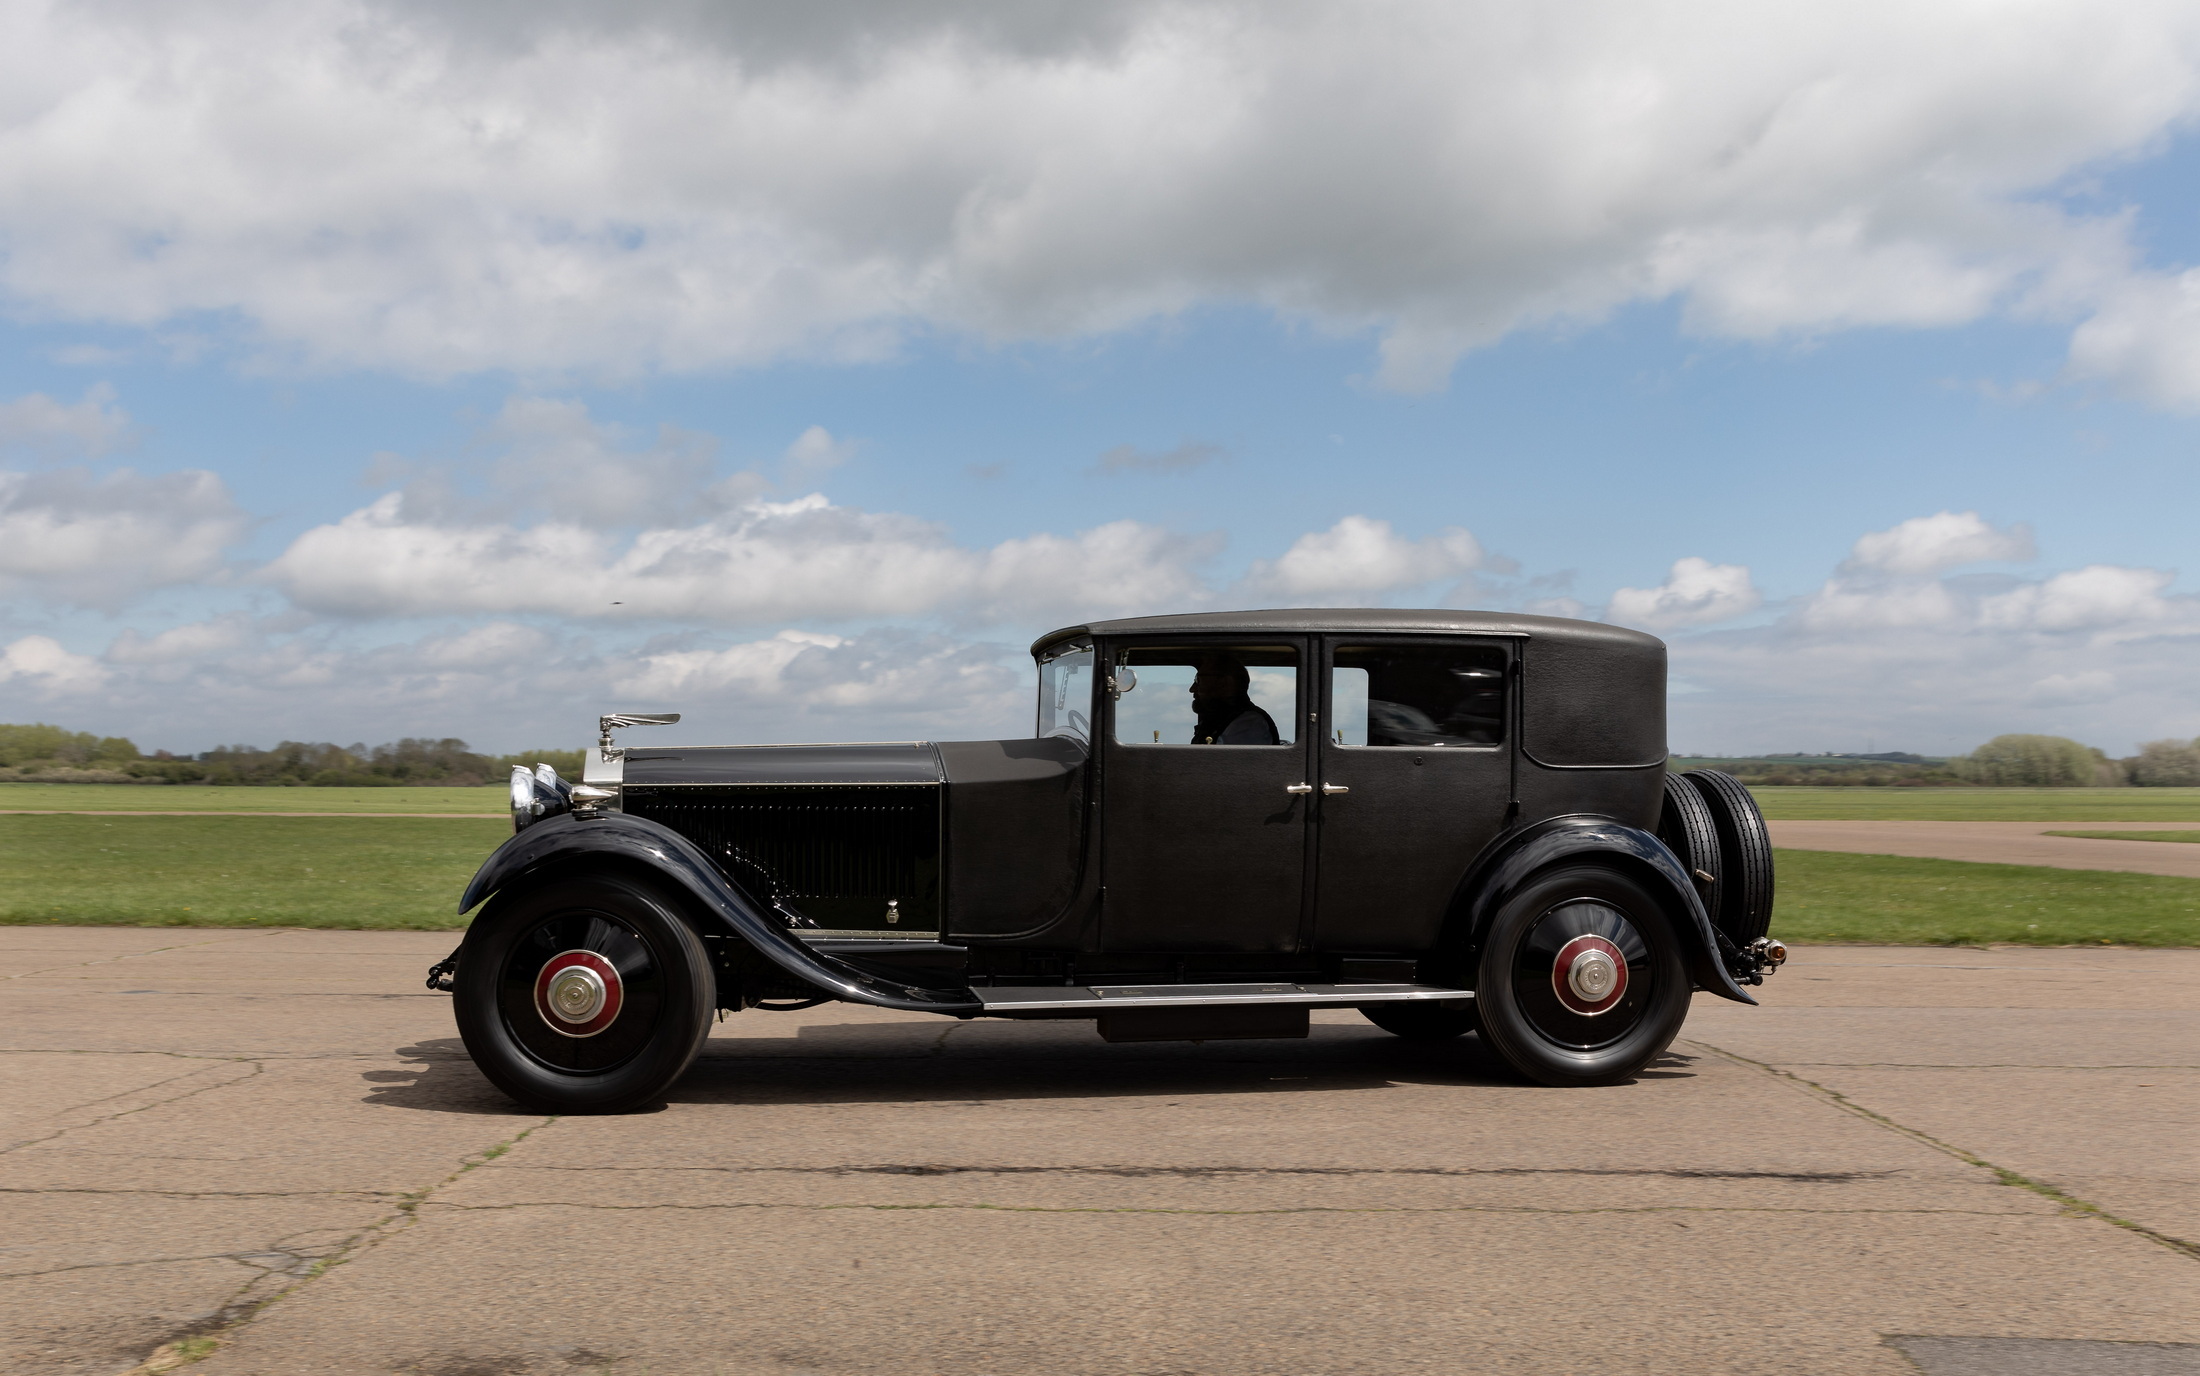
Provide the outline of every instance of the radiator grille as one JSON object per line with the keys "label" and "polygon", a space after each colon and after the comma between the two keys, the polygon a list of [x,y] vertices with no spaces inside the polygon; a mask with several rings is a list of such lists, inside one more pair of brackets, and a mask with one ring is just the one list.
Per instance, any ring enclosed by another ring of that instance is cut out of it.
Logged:
{"label": "radiator grille", "polygon": [[668,826],[714,856],[731,856],[768,873],[777,894],[832,927],[850,920],[865,928],[882,922],[886,899],[898,899],[902,925],[935,924],[939,874],[938,790],[924,787],[754,785],[728,789],[631,786],[624,790],[623,811]]}

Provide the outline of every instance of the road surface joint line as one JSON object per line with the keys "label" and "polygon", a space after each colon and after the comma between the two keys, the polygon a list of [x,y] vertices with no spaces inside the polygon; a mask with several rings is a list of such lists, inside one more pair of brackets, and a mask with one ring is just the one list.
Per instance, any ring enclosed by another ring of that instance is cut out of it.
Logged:
{"label": "road surface joint line", "polygon": [[[253,1297],[250,1292],[268,1273],[264,1272],[239,1288],[219,1310],[216,1322],[187,1338],[164,1344],[124,1376],[154,1376],[207,1356],[271,1306],[295,1294],[328,1272],[407,1230],[419,1221],[420,1209],[439,1192],[471,1172],[492,1163],[538,1131],[559,1120],[552,1115],[463,1160],[454,1171],[426,1187],[397,1196],[392,1210],[344,1238],[301,1270],[289,1272],[292,1282],[268,1295]],[[225,1259],[275,1255],[264,1251],[226,1255]]]}
{"label": "road surface joint line", "polygon": [[2048,1183],[2000,1166],[1969,1151],[1879,1113],[1826,1086],[1776,1066],[1753,1059],[1697,1039],[1690,1039],[1690,1043],[1738,1064],[1761,1070],[1840,1110],[1908,1138],[1992,1174],[2000,1184],[2027,1190],[2059,1204],[2067,1214],[2092,1218],[2139,1235],[2189,1259],[2200,1260],[2200,1243],[2185,1240],[2121,1217]]}
{"label": "road surface joint line", "polygon": [[1377,1206],[1305,1206],[1236,1209],[1158,1206],[1068,1206],[1012,1205],[983,1202],[849,1202],[806,1204],[766,1201],[613,1204],[566,1201],[527,1201],[493,1204],[464,1204],[424,1200],[422,1206],[459,1213],[485,1213],[557,1209],[617,1212],[771,1210],[798,1212],[872,1211],[964,1211],[1051,1214],[1084,1214],[1249,1217],[1319,1214],[1367,1215],[1506,1214],[1561,1216],[1657,1215],[1661,1214],[1861,1216],[1963,1216],[2023,1219],[2040,1215],[2012,1209],[1918,1208],[1850,1208],[1688,1205],[1567,1207],[1514,1205]]}
{"label": "road surface joint line", "polygon": [[266,928],[246,928],[242,929],[217,929],[222,935],[211,935],[202,939],[138,951],[124,952],[113,956],[24,971],[6,976],[7,980],[13,981],[62,970],[90,968],[94,966],[119,963],[125,960],[234,941],[276,929]]}
{"label": "road surface joint line", "polygon": [[111,1113],[96,1115],[84,1121],[67,1124],[41,1136],[21,1139],[0,1148],[0,1154],[51,1141],[74,1132],[94,1127],[155,1108],[161,1107],[251,1079],[261,1074],[264,1068],[258,1061],[241,1058],[210,1058],[210,1063],[155,1082],[151,1085],[107,1096],[69,1109],[68,1113],[79,1113],[95,1105],[147,1092],[225,1065],[247,1066],[246,1074],[222,1079],[179,1093]]}

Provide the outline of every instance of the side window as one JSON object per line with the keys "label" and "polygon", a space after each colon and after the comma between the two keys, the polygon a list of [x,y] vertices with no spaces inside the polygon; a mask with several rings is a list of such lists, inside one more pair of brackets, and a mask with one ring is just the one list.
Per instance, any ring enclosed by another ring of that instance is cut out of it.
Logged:
{"label": "side window", "polygon": [[1503,743],[1505,726],[1508,652],[1503,646],[1486,644],[1338,645],[1332,653],[1330,743],[1345,746],[1400,747],[1488,746]]}
{"label": "side window", "polygon": [[1114,740],[1123,745],[1288,745],[1294,740],[1298,708],[1298,655],[1293,647],[1252,644],[1126,646],[1115,654]]}

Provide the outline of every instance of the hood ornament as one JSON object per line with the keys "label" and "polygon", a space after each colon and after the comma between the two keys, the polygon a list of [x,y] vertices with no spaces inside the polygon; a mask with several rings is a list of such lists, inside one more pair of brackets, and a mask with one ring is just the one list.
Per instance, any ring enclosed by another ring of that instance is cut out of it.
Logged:
{"label": "hood ornament", "polygon": [[600,740],[598,748],[601,761],[605,763],[624,758],[624,749],[614,745],[612,733],[618,729],[635,726],[677,724],[681,719],[680,713],[609,713],[599,717]]}

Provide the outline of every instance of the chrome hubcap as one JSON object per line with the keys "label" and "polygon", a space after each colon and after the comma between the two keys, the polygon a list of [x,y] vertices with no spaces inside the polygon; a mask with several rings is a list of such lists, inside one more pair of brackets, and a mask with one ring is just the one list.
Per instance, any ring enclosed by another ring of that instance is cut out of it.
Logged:
{"label": "chrome hubcap", "polygon": [[573,966],[561,971],[551,982],[549,996],[551,1010],[555,1016],[569,1023],[584,1023],[592,1019],[603,1007],[607,992],[600,976],[584,966]]}
{"label": "chrome hubcap", "polygon": [[596,951],[578,949],[562,952],[545,963],[536,979],[534,1001],[544,1023],[564,1037],[589,1038],[607,1029],[617,1018],[624,1000],[624,989],[616,967]]}
{"label": "chrome hubcap", "polygon": [[1552,989],[1566,1009],[1581,1016],[1594,1016],[1607,1011],[1619,1003],[1628,983],[1628,967],[1624,953],[1605,937],[1585,934],[1572,938],[1560,949],[1552,968]]}

